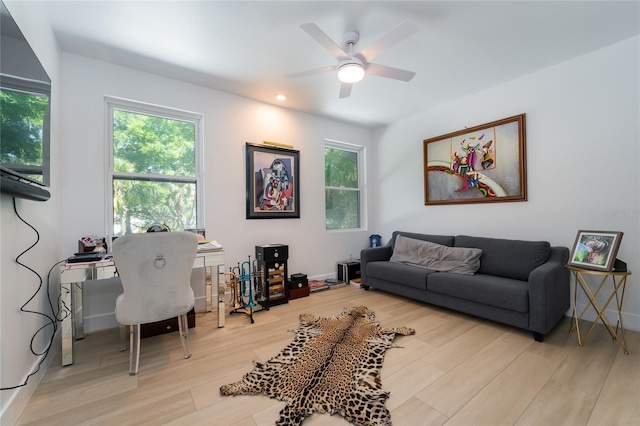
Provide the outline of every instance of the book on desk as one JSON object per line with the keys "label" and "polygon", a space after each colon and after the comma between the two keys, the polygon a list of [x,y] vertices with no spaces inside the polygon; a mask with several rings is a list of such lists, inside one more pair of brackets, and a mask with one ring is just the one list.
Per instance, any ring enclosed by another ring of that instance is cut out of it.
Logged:
{"label": "book on desk", "polygon": [[79,263],[92,263],[104,260],[111,260],[112,258],[111,256],[107,256],[104,252],[87,252],[85,253],[76,253],[72,256],[66,259],[66,264]]}
{"label": "book on desk", "polygon": [[201,240],[203,241],[199,241],[198,247],[198,251],[212,251],[221,250],[223,249],[222,245],[221,245],[214,240]]}

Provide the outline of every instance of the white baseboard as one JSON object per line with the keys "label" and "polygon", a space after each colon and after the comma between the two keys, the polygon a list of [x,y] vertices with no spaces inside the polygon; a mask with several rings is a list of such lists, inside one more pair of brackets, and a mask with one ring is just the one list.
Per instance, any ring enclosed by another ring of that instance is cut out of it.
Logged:
{"label": "white baseboard", "polygon": [[[0,416],[0,425],[14,425],[36,389],[42,378],[56,356],[61,347],[60,329],[58,329],[52,343],[52,346],[43,361],[44,354],[35,359],[28,374],[38,369],[38,364],[42,361],[39,369],[33,376],[29,377],[26,385],[11,391],[7,390],[3,391],[3,399],[8,399]],[[13,385],[24,383],[25,376],[21,382]],[[3,383],[3,386],[7,386],[12,385],[7,383]]]}
{"label": "white baseboard", "polygon": [[311,281],[323,281],[327,279],[336,279],[337,273],[334,273],[330,274],[326,274],[312,277],[308,277],[308,280]]}

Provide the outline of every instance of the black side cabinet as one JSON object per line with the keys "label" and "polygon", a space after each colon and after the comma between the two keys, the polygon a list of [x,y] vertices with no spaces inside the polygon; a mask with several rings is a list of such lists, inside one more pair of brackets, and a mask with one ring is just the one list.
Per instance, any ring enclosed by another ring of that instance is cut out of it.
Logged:
{"label": "black side cabinet", "polygon": [[288,251],[288,246],[279,244],[268,244],[264,245],[256,246],[256,256],[258,271],[257,271],[264,283],[263,282],[265,300],[258,302],[265,308],[281,304],[288,303],[288,296],[287,281],[288,273],[287,269]]}

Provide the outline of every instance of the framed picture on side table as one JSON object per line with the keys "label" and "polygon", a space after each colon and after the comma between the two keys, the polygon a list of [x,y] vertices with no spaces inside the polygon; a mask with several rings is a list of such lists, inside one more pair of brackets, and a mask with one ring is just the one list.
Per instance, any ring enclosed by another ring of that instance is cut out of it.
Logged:
{"label": "framed picture on side table", "polygon": [[286,148],[259,145],[246,143],[246,219],[300,218],[299,155],[299,151]]}
{"label": "framed picture on side table", "polygon": [[624,232],[610,231],[595,231],[579,230],[572,249],[569,264],[572,266],[587,269],[606,271],[612,271],[616,258],[617,252]]}

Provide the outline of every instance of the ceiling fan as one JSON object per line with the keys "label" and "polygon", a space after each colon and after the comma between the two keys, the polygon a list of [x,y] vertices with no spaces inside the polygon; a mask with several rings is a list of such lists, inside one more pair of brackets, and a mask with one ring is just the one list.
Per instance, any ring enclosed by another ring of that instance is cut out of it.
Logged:
{"label": "ceiling fan", "polygon": [[361,80],[367,74],[408,82],[416,75],[412,72],[369,62],[381,53],[417,32],[418,28],[412,21],[406,20],[385,34],[369,46],[354,54],[353,48],[359,39],[359,33],[355,31],[349,31],[344,34],[344,40],[347,50],[342,49],[325,33],[314,23],[304,23],[300,27],[338,60],[337,65],[324,67],[293,74],[285,75],[286,78],[298,78],[338,70],[338,77],[341,82],[339,98],[345,98],[350,95],[353,83]]}

